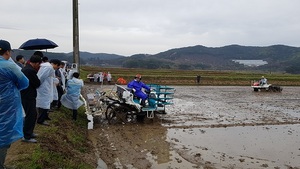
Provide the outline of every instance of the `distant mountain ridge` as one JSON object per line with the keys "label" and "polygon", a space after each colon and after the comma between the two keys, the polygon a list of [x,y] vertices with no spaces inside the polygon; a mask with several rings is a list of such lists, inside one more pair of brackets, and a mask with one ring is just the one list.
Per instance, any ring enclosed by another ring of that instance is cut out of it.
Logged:
{"label": "distant mountain ridge", "polygon": [[[159,69],[157,68],[172,69],[184,69],[191,70],[195,69],[212,70],[254,70],[277,71],[282,71],[290,73],[300,73],[300,48],[283,45],[274,45],[266,47],[256,47],[248,46],[232,45],[221,47],[207,47],[200,45],[194,46],[172,49],[152,55],[146,54],[136,54],[129,57],[114,54],[98,53],[80,52],[81,64],[91,65],[95,66],[116,67],[138,68]],[[263,60],[269,63],[268,64],[256,67],[248,67],[235,62],[232,60]],[[55,53],[47,52],[46,55],[50,58],[56,58],[71,62],[73,58],[73,53]],[[18,50],[21,54],[27,51]]]}

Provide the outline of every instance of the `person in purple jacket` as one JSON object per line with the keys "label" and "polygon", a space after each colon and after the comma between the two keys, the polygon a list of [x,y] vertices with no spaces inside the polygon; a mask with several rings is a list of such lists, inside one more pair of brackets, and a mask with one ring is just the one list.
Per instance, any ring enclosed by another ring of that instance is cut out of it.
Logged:
{"label": "person in purple jacket", "polygon": [[141,105],[144,106],[145,106],[145,102],[148,97],[148,95],[142,91],[143,88],[147,90],[145,91],[150,91],[150,87],[145,84],[141,81],[142,77],[140,74],[137,74],[134,79],[133,81],[132,79],[132,81],[128,83],[127,87],[133,91],[135,96],[136,96],[141,99]]}

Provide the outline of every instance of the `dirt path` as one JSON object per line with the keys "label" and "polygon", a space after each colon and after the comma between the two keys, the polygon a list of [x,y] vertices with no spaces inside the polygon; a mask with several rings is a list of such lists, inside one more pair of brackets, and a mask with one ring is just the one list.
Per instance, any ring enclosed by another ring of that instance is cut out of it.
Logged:
{"label": "dirt path", "polygon": [[[157,117],[153,120],[149,120],[142,124],[141,123],[120,125],[108,125],[107,122],[100,117],[95,118],[94,130],[90,130],[90,138],[97,150],[100,158],[104,160],[109,168],[137,168],[141,169],[152,168],[245,168],[300,168],[300,107],[299,103],[300,99],[300,92],[299,87],[284,87],[282,93],[253,92],[250,87],[224,87],[208,86],[180,87],[176,86],[176,92],[174,101],[174,105],[167,108],[167,114],[162,116]],[[95,88],[95,86],[87,86],[87,89]]]}

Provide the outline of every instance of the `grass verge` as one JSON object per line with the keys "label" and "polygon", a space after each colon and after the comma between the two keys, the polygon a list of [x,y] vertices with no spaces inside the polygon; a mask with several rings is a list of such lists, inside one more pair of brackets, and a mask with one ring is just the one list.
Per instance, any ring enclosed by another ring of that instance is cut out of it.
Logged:
{"label": "grass verge", "polygon": [[92,169],[96,168],[97,160],[92,145],[88,139],[87,121],[84,108],[83,107],[79,108],[78,118],[77,122],[72,120],[72,111],[61,106],[61,109],[50,113],[49,115],[51,119],[50,126],[43,126],[37,124],[34,132],[38,134],[38,143],[26,143],[18,141],[12,145],[8,152],[6,164],[9,168],[24,169],[22,168],[31,169],[57,168],[72,169]]}

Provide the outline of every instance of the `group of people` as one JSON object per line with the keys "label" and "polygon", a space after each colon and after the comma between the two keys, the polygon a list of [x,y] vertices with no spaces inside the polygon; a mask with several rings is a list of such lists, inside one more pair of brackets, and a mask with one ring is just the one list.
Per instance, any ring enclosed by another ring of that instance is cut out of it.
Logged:
{"label": "group of people", "polygon": [[106,79],[109,85],[110,84],[112,79],[112,76],[110,72],[97,72],[99,73],[89,74],[88,77],[92,83],[92,81],[94,82],[98,82],[102,84],[103,84],[103,83]]}
{"label": "group of people", "polygon": [[16,63],[12,58],[12,51],[10,43],[5,40],[0,40],[0,169],[4,168],[4,163],[7,152],[12,143],[20,139],[25,142],[34,143],[38,141],[35,139],[38,135],[34,133],[35,124],[50,125],[45,120],[51,120],[48,115],[50,108],[60,108],[61,105],[73,110],[73,120],[77,120],[77,110],[83,103],[80,99],[80,93],[83,86],[83,81],[79,77],[79,73],[75,71],[72,75],[72,78],[66,81],[66,73],[64,69],[64,63],[57,59],[53,59],[49,61],[47,57],[43,56],[43,53],[39,51],[34,52],[34,53],[26,63],[23,56],[19,55],[16,58]]}

